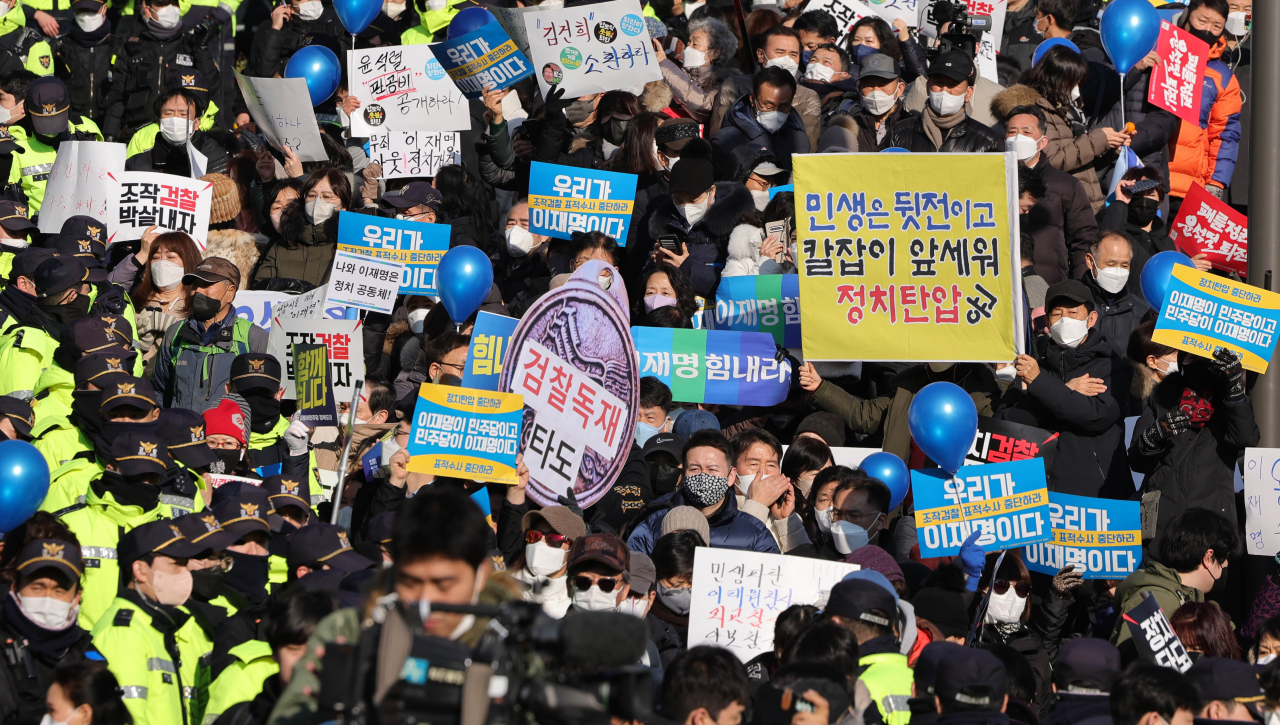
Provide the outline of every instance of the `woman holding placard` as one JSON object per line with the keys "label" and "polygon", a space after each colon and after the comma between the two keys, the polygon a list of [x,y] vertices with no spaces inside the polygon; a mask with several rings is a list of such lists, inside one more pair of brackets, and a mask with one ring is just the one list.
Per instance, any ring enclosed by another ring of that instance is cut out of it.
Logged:
{"label": "woman holding placard", "polygon": [[149,369],[158,342],[169,327],[191,315],[187,302],[188,290],[181,283],[183,276],[194,271],[203,257],[194,242],[187,234],[180,232],[161,233],[154,225],[144,232],[138,252],[115,267],[109,277],[110,281],[128,290],[137,310],[136,321],[137,347]]}

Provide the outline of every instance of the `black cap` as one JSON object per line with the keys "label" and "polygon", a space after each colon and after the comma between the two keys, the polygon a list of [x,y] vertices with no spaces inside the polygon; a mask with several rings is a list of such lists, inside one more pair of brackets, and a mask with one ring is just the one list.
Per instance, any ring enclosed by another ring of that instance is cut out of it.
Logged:
{"label": "black cap", "polygon": [[65,234],[60,234],[49,237],[44,243],[44,247],[55,250],[56,255],[74,257],[87,267],[92,268],[102,266],[101,260],[105,252],[105,245],[88,237],[80,238]]}
{"label": "black cap", "polygon": [[886,80],[892,80],[900,78],[901,73],[897,62],[893,57],[879,53],[875,53],[867,56],[862,59],[857,77],[859,81],[865,78],[876,78]]}
{"label": "black cap", "polygon": [[1003,663],[993,654],[985,650],[961,647],[958,651],[951,651],[939,664],[935,678],[934,693],[945,702],[957,702],[962,704],[999,710],[1007,690],[1007,674]]}
{"label": "black cap", "polygon": [[233,262],[221,257],[205,257],[193,272],[185,274],[180,282],[184,285],[197,285],[202,282],[206,285],[221,282],[229,282],[238,288],[241,280],[241,272]]}
{"label": "black cap", "polygon": [[206,548],[190,541],[172,520],[163,519],[141,525],[126,533],[121,537],[118,550],[119,554],[120,568],[130,569],[133,562],[148,554],[154,553],[164,555],[176,559],[186,559],[201,553]]}
{"label": "black cap", "polygon": [[914,678],[918,698],[933,694],[938,668],[942,661],[959,650],[963,649],[962,645],[944,640],[931,642],[922,649],[913,668]]}
{"label": "black cap", "polygon": [[244,353],[235,357],[231,364],[230,373],[230,380],[238,391],[258,388],[269,389],[273,394],[280,389],[282,371],[281,364],[274,356],[262,353]]}
{"label": "black cap", "polygon": [[868,580],[850,579],[839,582],[832,588],[825,611],[826,614],[838,616],[850,621],[857,620],[886,627],[891,627],[896,617],[897,608],[894,595],[879,584]]}
{"label": "black cap", "polygon": [[10,232],[26,234],[37,230],[38,226],[31,222],[27,215],[27,205],[8,200],[0,201],[0,225]]}
{"label": "black cap", "polygon": [[390,192],[382,197],[382,201],[396,208],[405,209],[421,205],[425,205],[438,212],[443,202],[443,198],[439,191],[433,188],[429,182],[416,181],[408,184],[397,192]]}
{"label": "black cap", "polygon": [[696,120],[689,118],[668,118],[663,120],[661,124],[654,134],[655,142],[667,156],[678,156],[690,139],[700,136],[699,125]]}
{"label": "black cap", "polygon": [[649,438],[642,450],[642,457],[647,458],[650,454],[660,452],[670,453],[677,461],[682,461],[683,449],[685,442],[681,436],[670,432],[659,432]]}
{"label": "black cap", "polygon": [[134,433],[128,433],[117,437],[110,442],[109,455],[111,462],[125,478],[148,474],[157,474],[163,476],[166,470],[172,463],[164,442],[159,436]]}
{"label": "black cap", "polygon": [[309,483],[306,476],[293,476],[273,475],[263,480],[261,487],[266,491],[273,508],[277,509],[282,506],[298,506],[309,515],[311,505]]}
{"label": "black cap", "polygon": [[315,522],[299,529],[289,536],[289,550],[287,559],[290,572],[300,566],[316,562],[350,573],[374,566],[373,562],[358,553],[352,548],[346,532],[341,526],[320,522]]}
{"label": "black cap", "polygon": [[170,72],[167,87],[172,90],[182,89],[192,93],[206,106],[209,99],[209,89],[207,81],[201,71],[191,68],[178,68]]}
{"label": "black cap", "polygon": [[77,239],[87,239],[97,243],[105,249],[109,236],[105,223],[93,217],[85,215],[76,215],[66,219],[63,224],[60,233]]}
{"label": "black cap", "polygon": [[966,637],[969,629],[968,611],[961,594],[947,589],[936,587],[927,587],[920,590],[911,600],[916,616],[932,623],[947,637]]}
{"label": "black cap", "polygon": [[56,539],[38,539],[30,542],[22,549],[17,565],[19,576],[27,576],[43,568],[52,567],[62,572],[73,582],[78,582],[83,571],[83,567],[80,548],[76,544]]}
{"label": "black cap", "polygon": [[113,375],[132,377],[136,353],[132,351],[124,351],[117,349],[112,349],[84,355],[76,362],[74,373],[75,388],[83,390],[88,383],[92,383],[100,389],[106,389],[109,380],[114,382]]}
{"label": "black cap", "polygon": [[35,270],[42,264],[48,260],[53,259],[55,255],[53,251],[40,247],[28,247],[15,255],[10,275],[10,280],[15,280],[19,277],[25,277],[35,282]]}
{"label": "black cap", "polygon": [[58,335],[59,347],[63,349],[64,354],[70,354],[72,360],[88,354],[114,352],[123,355],[129,352],[126,346],[131,343],[132,327],[123,315],[106,315],[76,319],[64,326]]}
{"label": "black cap", "polygon": [[1046,311],[1051,311],[1053,302],[1061,298],[1074,302],[1073,307],[1089,302],[1093,303],[1093,296],[1082,281],[1070,279],[1055,284],[1049,287],[1044,297]]}
{"label": "black cap", "polygon": [[34,424],[34,412],[30,400],[24,400],[5,395],[0,397],[0,417],[9,419],[18,435],[24,438],[30,438],[32,428]]}
{"label": "black cap", "polygon": [[1248,708],[1255,718],[1261,720],[1265,717],[1262,711],[1265,695],[1257,676],[1257,668],[1246,662],[1219,657],[1202,657],[1185,673],[1198,687],[1201,701],[1206,702],[1216,700],[1237,702]]}
{"label": "black cap", "polygon": [[160,407],[159,398],[150,382],[146,379],[124,376],[117,378],[112,378],[110,385],[104,388],[100,410],[104,413],[120,407],[131,406],[146,411]]}
{"label": "black cap", "polygon": [[237,540],[256,531],[270,532],[268,516],[272,509],[267,493],[258,486],[242,482],[229,482],[215,489],[212,508],[222,526],[234,533]]}
{"label": "black cap", "polygon": [[202,551],[222,551],[237,541],[234,533],[222,527],[216,516],[210,510],[206,510],[177,517],[174,521],[179,529],[190,542],[201,547]]}
{"label": "black cap", "polygon": [[100,8],[106,4],[105,0],[75,0],[71,5],[71,9],[76,12],[98,12]]}
{"label": "black cap", "polygon": [[389,544],[393,535],[395,515],[395,511],[389,511],[376,515],[370,519],[368,525],[368,540],[381,544]]}
{"label": "black cap", "polygon": [[68,91],[62,80],[52,76],[45,76],[32,81],[27,88],[24,106],[26,114],[31,117],[35,133],[49,136],[57,135],[70,130],[69,115],[70,105]]}
{"label": "black cap", "polygon": [[1121,657],[1117,648],[1105,640],[1093,638],[1070,639],[1061,645],[1053,670],[1053,681],[1057,686],[1058,692],[1085,694],[1107,694],[1121,669]]}
{"label": "black cap", "polygon": [[76,258],[54,256],[40,264],[34,271],[34,280],[38,298],[42,299],[60,295],[71,288],[87,282],[100,281],[106,277],[96,280],[91,278],[90,269]]}
{"label": "black cap", "polygon": [[204,417],[190,410],[179,408],[161,409],[157,430],[165,440],[171,456],[183,465],[193,469],[207,468],[218,459],[206,442],[205,423]]}
{"label": "black cap", "polygon": [[975,70],[973,59],[965,52],[958,50],[952,50],[940,54],[929,67],[927,72],[928,76],[940,75],[956,81],[972,81]]}
{"label": "black cap", "polygon": [[705,159],[695,158],[682,158],[672,166],[670,177],[670,193],[682,192],[698,196],[704,194],[714,183],[714,170],[711,162]]}

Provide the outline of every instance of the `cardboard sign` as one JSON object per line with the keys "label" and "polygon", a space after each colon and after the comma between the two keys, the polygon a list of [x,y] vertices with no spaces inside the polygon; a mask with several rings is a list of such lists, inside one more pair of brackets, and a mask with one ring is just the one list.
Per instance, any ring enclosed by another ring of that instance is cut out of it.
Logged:
{"label": "cardboard sign", "polygon": [[428,296],[438,300],[435,271],[443,254],[449,250],[451,228],[447,225],[395,219],[348,212],[339,212],[338,251],[372,256],[383,260],[399,262],[404,265],[404,272],[399,290],[400,294]]}
{"label": "cardboard sign", "polygon": [[939,469],[910,471],[921,558],[958,555],[962,543],[975,530],[983,531],[976,542],[987,552],[1021,547],[1051,539],[1048,492],[1043,462],[1040,458],[1020,461],[962,468],[956,478]]}
{"label": "cardboard sign", "polygon": [[545,98],[554,85],[563,88],[566,97],[571,98],[614,90],[634,89],[650,81],[662,80],[647,27],[638,5],[630,0],[614,0],[585,6],[540,11],[523,15],[533,66],[537,71],[538,84]]}
{"label": "cardboard sign", "polygon": [[1154,341],[1210,359],[1217,348],[1224,347],[1242,355],[1244,368],[1264,374],[1275,349],[1277,326],[1280,322],[1280,295],[1272,292],[1201,272],[1194,268],[1179,265],[1174,267],[1153,336]]}
{"label": "cardboard sign", "polygon": [[522,15],[533,12],[538,12],[537,6],[521,8],[509,8],[490,6],[486,7],[495,17],[504,30],[516,45],[518,50],[528,59],[530,52],[528,39]]}
{"label": "cardboard sign", "polygon": [[1059,434],[1028,426],[979,415],[978,427],[973,444],[965,459],[965,466],[1023,460],[1031,458],[1044,458],[1046,471],[1052,469]]}
{"label": "cardboard sign", "polygon": [[126,149],[125,144],[85,141],[65,141],[59,144],[56,158],[48,177],[43,201],[28,203],[27,217],[39,214],[38,230],[43,233],[58,233],[66,219],[78,215],[87,215],[99,220],[109,232],[114,232],[119,194],[118,180],[124,169]]}
{"label": "cardboard sign", "polygon": [[655,376],[670,388],[675,401],[680,402],[767,406],[780,404],[787,397],[792,373],[790,362],[785,359],[779,360],[772,335],[758,332],[745,333],[715,330],[685,330],[666,328],[632,327],[631,332],[641,364],[640,377]]}
{"label": "cardboard sign", "polygon": [[480,311],[472,331],[467,360],[464,368],[463,387],[497,391],[511,336],[520,320],[514,318]]}
{"label": "cardboard sign", "polygon": [[1248,274],[1248,219],[1225,202],[1213,196],[1199,184],[1193,184],[1182,205],[1169,233],[1169,237],[1175,241],[1176,248],[1190,257],[1205,253],[1214,268],[1238,274],[1243,278]]}
{"label": "cardboard sign", "polygon": [[1087,579],[1123,579],[1135,571],[1142,562],[1141,505],[1139,501],[1118,501],[1050,492],[1049,497],[1050,522],[1053,535],[1052,541],[1026,546],[1023,559],[1029,570],[1053,575],[1070,564]]}
{"label": "cardboard sign", "polygon": [[504,89],[533,74],[533,68],[500,23],[492,22],[462,36],[428,46],[444,70],[466,97],[473,100],[479,100],[487,89]]}
{"label": "cardboard sign", "polygon": [[330,379],[326,345],[301,344],[292,346],[296,386],[298,419],[311,427],[338,426],[337,408],[331,392],[332,388]]}
{"label": "cardboard sign", "polygon": [[1161,22],[1161,29],[1155,49],[1160,58],[1152,69],[1149,84],[1148,101],[1190,123],[1199,125],[1201,121],[1201,101],[1203,86],[1210,50],[1208,44],[1166,20]]}
{"label": "cardboard sign", "polygon": [[1147,661],[1185,673],[1193,663],[1156,599],[1148,592],[1142,592],[1143,601],[1135,607],[1122,615],[1129,631],[1141,656]]}
{"label": "cardboard sign", "polygon": [[190,236],[201,251],[205,250],[213,192],[213,183],[174,175],[152,172],[124,172],[119,175],[116,223],[110,226],[112,242],[140,239],[148,228],[154,225],[165,231],[183,232]]}
{"label": "cardboard sign", "polygon": [[285,146],[291,148],[300,161],[328,162],[328,156],[321,141],[312,103],[305,79],[299,78],[262,78],[246,77],[235,71],[235,78],[258,130],[271,145],[282,152]]}
{"label": "cardboard sign", "polygon": [[864,17],[878,15],[874,9],[861,0],[819,0],[807,6],[809,10],[823,10],[832,16],[836,21],[839,32],[837,43],[840,47],[844,47],[854,25]]}
{"label": "cardboard sign", "polygon": [[409,471],[514,485],[518,483],[516,457],[520,450],[523,409],[523,395],[486,391],[424,383],[419,390],[408,448],[411,456]]}
{"label": "cardboard sign", "polygon": [[369,150],[370,162],[381,165],[383,175],[379,178],[388,179],[407,177],[434,177],[442,166],[460,163],[460,135],[454,132],[390,131],[385,133],[374,133],[369,136]]}
{"label": "cardboard sign", "polygon": [[688,646],[709,645],[727,648],[745,662],[763,653],[773,652],[774,623],[780,613],[792,605],[805,604],[822,607],[826,604],[831,588],[860,566],[843,562],[801,558],[721,548],[697,547],[692,582],[692,603],[689,613]]}
{"label": "cardboard sign", "polygon": [[620,246],[625,246],[636,194],[637,175],[549,164],[534,161],[531,165],[529,185],[529,232],[569,240],[574,232],[599,231],[615,239]]}
{"label": "cardboard sign", "polygon": [[1247,448],[1244,455],[1243,489],[1246,507],[1245,550],[1247,554],[1272,556],[1280,552],[1280,498],[1277,494],[1280,490],[1280,449],[1264,448]]}
{"label": "cardboard sign", "polygon": [[283,364],[284,374],[285,399],[296,399],[295,376],[292,346],[296,344],[324,344],[327,349],[333,395],[338,401],[349,402],[353,396],[355,383],[364,379],[365,372],[363,340],[360,320],[344,320],[310,319],[286,321],[277,316],[268,338],[268,352]]}
{"label": "cardboard sign", "polygon": [[746,276],[722,278],[716,290],[716,302],[712,329],[746,332],[764,332],[772,335],[776,345],[786,348],[801,348],[801,321],[799,300],[798,275],[750,275]]}
{"label": "cardboard sign", "polygon": [[426,44],[361,49],[347,52],[348,88],[361,102],[361,106],[351,116],[351,135],[358,138],[391,131],[467,131],[471,124],[468,102],[449,78]]}
{"label": "cardboard sign", "polygon": [[335,255],[329,282],[327,286],[326,305],[340,305],[390,314],[393,310],[404,274],[404,266],[402,262],[377,258],[340,250]]}

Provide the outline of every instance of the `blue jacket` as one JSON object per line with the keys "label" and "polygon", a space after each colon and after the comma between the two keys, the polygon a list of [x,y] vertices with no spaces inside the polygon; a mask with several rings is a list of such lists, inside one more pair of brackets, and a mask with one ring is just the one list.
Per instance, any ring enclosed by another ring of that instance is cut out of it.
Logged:
{"label": "blue jacket", "polygon": [[[726,493],[724,506],[709,519],[712,547],[743,550],[777,554],[781,553],[774,537],[764,524],[751,515],[740,512],[736,503],[736,498],[731,490]],[[657,499],[648,506],[660,509],[650,514],[639,523],[628,538],[628,548],[648,555],[652,553],[656,541],[659,537],[662,521],[669,509],[677,506],[692,505],[685,501],[682,489]]]}

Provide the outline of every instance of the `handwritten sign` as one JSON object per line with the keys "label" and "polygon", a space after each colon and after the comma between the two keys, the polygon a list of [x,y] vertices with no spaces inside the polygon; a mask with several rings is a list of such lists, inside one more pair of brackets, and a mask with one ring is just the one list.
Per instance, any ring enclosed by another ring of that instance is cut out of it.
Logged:
{"label": "handwritten sign", "polygon": [[614,0],[593,5],[542,11],[523,15],[533,65],[538,74],[538,83],[544,98],[554,85],[563,88],[566,96],[571,98],[613,90],[634,88],[650,81],[661,80],[661,75],[647,26],[636,3],[625,0]]}
{"label": "handwritten sign", "polygon": [[485,7],[493,14],[507,34],[516,45],[518,50],[528,59],[530,52],[528,39],[522,15],[538,11],[537,6],[521,8],[508,8],[493,6]]}
{"label": "handwritten sign", "polygon": [[285,146],[291,147],[300,161],[329,161],[320,137],[311,99],[304,78],[264,78],[246,77],[235,71],[235,77],[251,116],[259,131],[270,144],[282,152]]}
{"label": "handwritten sign", "polygon": [[758,332],[745,333],[715,330],[685,330],[666,328],[632,327],[631,332],[641,364],[640,377],[655,376],[671,389],[674,400],[681,402],[766,406],[779,404],[787,397],[792,373],[790,362],[779,358],[772,335]]}
{"label": "handwritten sign", "polygon": [[1280,552],[1280,449],[1266,448],[1247,448],[1245,452],[1243,478],[1246,509],[1245,548],[1247,554],[1272,556]]}
{"label": "handwritten sign", "polygon": [[324,308],[324,288],[318,288],[312,292],[301,295],[293,295],[282,292],[238,290],[233,301],[237,316],[242,317],[269,331],[272,325],[274,315],[286,319],[343,319],[345,315],[345,307],[339,306]]}
{"label": "handwritten sign", "polygon": [[1170,238],[1175,241],[1176,248],[1191,257],[1205,253],[1214,268],[1246,276],[1248,271],[1248,219],[1225,202],[1216,198],[1197,183],[1193,183],[1169,232]]}
{"label": "handwritten sign", "polygon": [[1217,348],[1224,347],[1242,355],[1242,365],[1249,370],[1265,374],[1275,348],[1277,327],[1280,322],[1280,295],[1259,288],[1233,282],[1227,279],[1198,271],[1194,267],[1174,266],[1153,336],[1154,341],[1210,359]]}
{"label": "handwritten sign", "polygon": [[360,254],[338,250],[335,255],[329,282],[327,286],[326,305],[341,305],[390,314],[393,310],[404,273],[404,263],[397,261],[380,259]]}
{"label": "handwritten sign", "polygon": [[989,552],[1014,548],[1050,540],[1049,501],[1043,459],[965,467],[954,477],[939,469],[911,471],[912,488],[916,509],[915,515],[922,557],[954,556],[959,553],[961,544],[975,530],[981,530],[977,543]]}
{"label": "handwritten sign", "polygon": [[470,345],[463,375],[463,387],[487,390],[497,390],[511,336],[520,320],[514,318],[480,311],[472,331]]}
{"label": "handwritten sign", "polygon": [[801,348],[801,337],[798,275],[749,275],[745,276],[722,278],[716,290],[716,302],[712,329],[746,332],[764,332],[772,335],[777,345],[786,348]]}
{"label": "handwritten sign", "polygon": [[119,174],[116,222],[109,227],[112,231],[111,239],[115,242],[141,239],[145,230],[154,225],[165,231],[183,232],[190,236],[201,251],[205,250],[213,193],[212,182],[161,173],[132,171]]}
{"label": "handwritten sign", "polygon": [[372,134],[393,131],[467,131],[471,124],[468,101],[447,75],[426,44],[356,49],[347,53],[348,89],[361,100],[361,107],[351,115],[351,133],[353,137],[367,137]]}
{"label": "handwritten sign", "polygon": [[217,488],[224,484],[236,482],[244,483],[256,486],[261,486],[262,480],[224,474],[205,473],[202,477],[212,488]]}
{"label": "handwritten sign", "polygon": [[315,345],[304,344],[292,346],[296,384],[298,419],[312,427],[338,425],[337,409],[332,395],[326,346],[322,344]]}
{"label": "handwritten sign", "polygon": [[534,161],[531,165],[529,185],[529,232],[568,240],[576,232],[599,231],[615,239],[620,246],[625,246],[636,194],[637,175],[557,165]]}
{"label": "handwritten sign", "polygon": [[411,457],[409,471],[514,485],[518,483],[516,456],[520,451],[523,410],[523,395],[486,391],[424,383],[419,390],[408,448]]}
{"label": "handwritten sign", "polygon": [[1028,426],[979,415],[974,443],[966,456],[964,465],[968,466],[1040,458],[1045,459],[1045,469],[1051,471],[1059,434]]}
{"label": "handwritten sign", "polygon": [[435,176],[441,166],[460,163],[460,135],[455,132],[391,131],[386,133],[374,133],[369,136],[369,148],[370,162],[379,164],[383,171],[383,179],[424,176],[429,177]]}
{"label": "handwritten sign", "polygon": [[323,344],[327,349],[333,393],[338,400],[351,400],[355,383],[364,379],[365,372],[363,339],[360,320],[329,320],[325,319],[285,320],[277,317],[269,335],[267,352],[281,362],[284,369],[284,399],[296,399],[295,376],[292,346],[296,344]]}
{"label": "handwritten sign", "polygon": [[1164,19],[1161,23],[1161,29],[1155,49],[1160,58],[1152,69],[1149,81],[1148,101],[1197,126],[1201,121],[1201,98],[1210,49],[1207,43]]}
{"label": "handwritten sign", "polygon": [[1022,558],[1031,571],[1053,575],[1070,564],[1087,579],[1123,579],[1135,571],[1142,561],[1141,502],[1103,499],[1050,492],[1049,497],[1049,516],[1053,538],[1047,542],[1027,545]]}
{"label": "handwritten sign", "polygon": [[46,233],[58,233],[66,219],[78,215],[87,215],[99,220],[109,231],[114,231],[119,190],[118,179],[124,168],[126,148],[124,144],[86,141],[65,141],[59,144],[56,158],[48,177],[43,202],[29,204],[28,217],[39,214],[39,231]]}
{"label": "handwritten sign", "polygon": [[399,294],[423,295],[438,299],[435,277],[435,271],[444,253],[448,251],[451,230],[448,225],[393,219],[349,212],[339,212],[338,251],[372,256],[384,260],[403,263],[404,269]]}
{"label": "handwritten sign", "polygon": [[1142,592],[1142,602],[1122,615],[1129,631],[1141,656],[1147,661],[1185,673],[1193,665],[1192,661],[1155,597],[1148,592]]}

